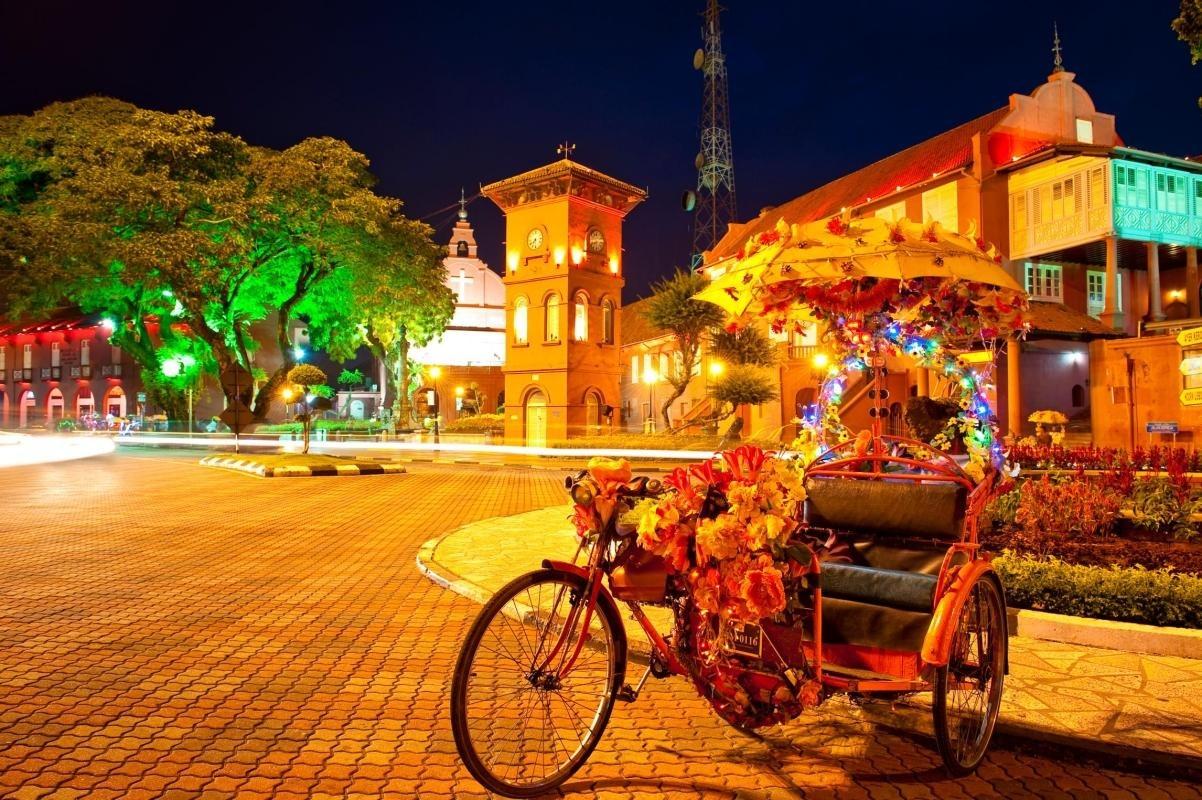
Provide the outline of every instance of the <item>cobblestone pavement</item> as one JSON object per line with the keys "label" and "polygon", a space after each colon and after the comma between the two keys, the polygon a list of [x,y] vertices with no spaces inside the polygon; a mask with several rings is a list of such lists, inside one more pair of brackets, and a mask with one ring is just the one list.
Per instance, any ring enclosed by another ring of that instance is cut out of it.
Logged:
{"label": "cobblestone pavement", "polygon": [[[0,473],[0,796],[15,798],[472,798],[485,796],[458,763],[447,720],[448,684],[456,650],[478,606],[426,580],[413,565],[422,542],[474,519],[529,510],[561,502],[561,479],[550,472],[417,466],[407,475],[277,481],[203,469],[185,460],[127,455]],[[816,713],[763,741],[747,738],[719,722],[681,681],[652,682],[636,705],[619,705],[600,748],[563,792],[573,798],[991,797],[1202,797],[1196,785],[1107,769],[1046,753],[997,748],[975,778],[946,779],[930,741],[887,732],[845,713]]]}

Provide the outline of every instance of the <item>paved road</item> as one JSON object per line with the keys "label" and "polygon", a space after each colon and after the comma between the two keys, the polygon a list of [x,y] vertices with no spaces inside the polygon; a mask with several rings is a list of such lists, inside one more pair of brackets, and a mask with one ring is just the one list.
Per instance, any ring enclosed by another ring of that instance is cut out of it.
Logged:
{"label": "paved road", "polygon": [[[472,798],[484,795],[457,762],[447,719],[448,680],[459,641],[478,608],[422,578],[413,565],[421,542],[470,520],[533,509],[561,501],[561,479],[552,472],[416,465],[407,476],[268,480],[200,468],[190,461],[143,454],[0,472],[0,796],[18,798],[326,798],[331,797]],[[998,748],[976,777],[954,782],[944,776],[930,742],[877,729],[846,715],[819,712],[762,742],[746,738],[719,723],[682,682],[653,682],[636,705],[619,705],[604,742],[564,794],[577,798],[1003,797],[1202,797],[1195,785],[1107,769],[1057,754]]]}

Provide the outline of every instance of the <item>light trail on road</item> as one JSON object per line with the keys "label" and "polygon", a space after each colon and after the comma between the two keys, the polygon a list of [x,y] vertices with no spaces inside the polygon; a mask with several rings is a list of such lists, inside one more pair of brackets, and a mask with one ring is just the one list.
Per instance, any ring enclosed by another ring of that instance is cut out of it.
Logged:
{"label": "light trail on road", "polygon": [[20,434],[0,433],[0,468],[6,467],[23,466],[69,461],[102,455],[113,452],[115,448],[114,442],[110,437],[100,436],[77,437],[73,436],[31,436]]}

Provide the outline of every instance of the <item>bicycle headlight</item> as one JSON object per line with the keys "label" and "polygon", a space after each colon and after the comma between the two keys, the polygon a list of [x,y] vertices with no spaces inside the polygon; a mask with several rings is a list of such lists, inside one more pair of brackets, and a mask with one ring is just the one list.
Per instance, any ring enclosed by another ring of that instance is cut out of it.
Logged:
{"label": "bicycle headlight", "polygon": [[585,507],[591,506],[596,496],[596,488],[592,482],[587,480],[583,480],[574,484],[570,493],[573,500],[577,505]]}

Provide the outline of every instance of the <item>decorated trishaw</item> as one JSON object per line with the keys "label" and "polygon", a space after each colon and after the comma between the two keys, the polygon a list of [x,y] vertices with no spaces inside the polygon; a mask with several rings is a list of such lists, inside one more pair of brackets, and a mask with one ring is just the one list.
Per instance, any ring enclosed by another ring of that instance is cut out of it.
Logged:
{"label": "decorated trishaw", "polygon": [[[747,445],[656,480],[633,476],[627,462],[599,459],[567,482],[580,544],[573,562],[549,560],[500,589],[482,609],[461,649],[452,687],[452,725],[459,752],[469,770],[487,789],[510,797],[529,797],[554,789],[580,768],[599,741],[616,701],[635,701],[649,677],[685,676],[722,719],[744,731],[790,720],[836,693],[892,699],[928,692],[939,754],[952,774],[971,773],[986,754],[997,718],[1008,661],[1004,588],[977,542],[977,518],[997,487],[1004,454],[989,402],[994,345],[1021,328],[1025,296],[990,247],[978,239],[908,222],[838,218],[802,226],[784,224],[753,238],[726,272],[716,276],[697,301],[718,303],[731,314],[731,325],[766,324],[779,332],[810,323],[822,327],[824,347],[835,354],[814,406],[804,410],[796,443],[775,454]],[[937,389],[958,400],[957,412],[930,442],[889,434],[898,405],[889,398],[888,372],[904,362],[932,371]],[[618,603],[624,604],[650,641],[649,663],[633,686],[626,681],[628,647]],[[853,381],[870,405],[868,428],[853,433],[840,411]],[[665,607],[671,630],[661,631],[643,607]]]}

